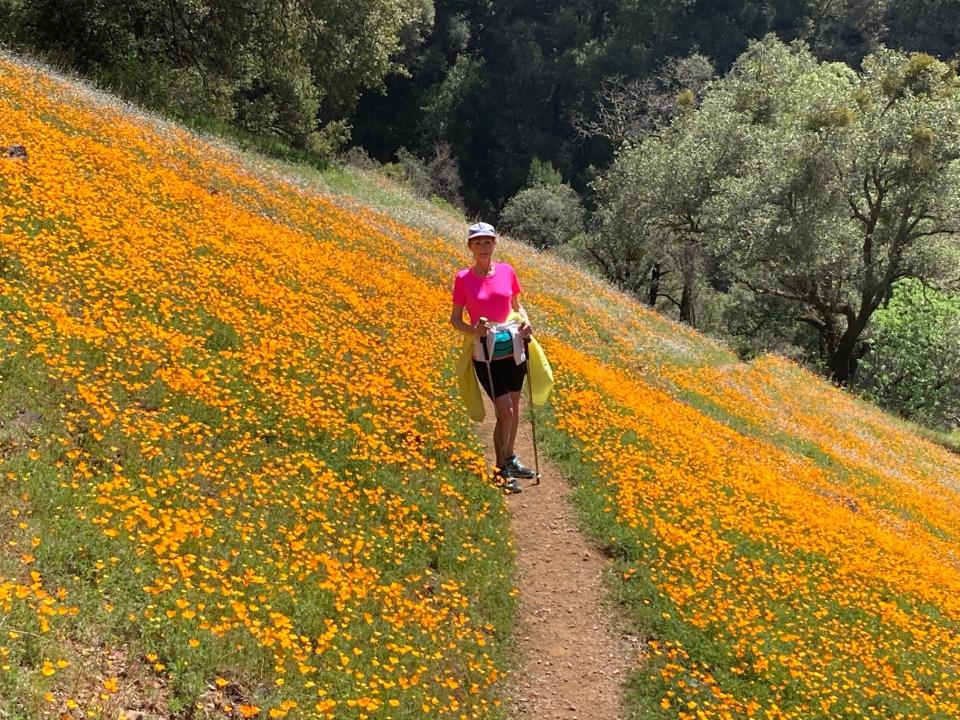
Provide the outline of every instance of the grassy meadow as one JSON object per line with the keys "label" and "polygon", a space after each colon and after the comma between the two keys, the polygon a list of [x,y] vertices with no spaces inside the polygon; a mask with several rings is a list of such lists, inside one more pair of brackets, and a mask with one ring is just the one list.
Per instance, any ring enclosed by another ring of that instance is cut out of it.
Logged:
{"label": "grassy meadow", "polygon": [[[364,172],[313,172],[259,160],[147,116],[10,57],[0,55],[0,144],[25,144],[29,161],[0,160],[0,717],[114,718],[139,711],[162,717],[504,718],[516,595],[505,503],[487,480],[481,447],[459,405],[452,373],[459,340],[446,323],[453,271],[466,262],[462,222]],[[537,416],[547,450],[570,478],[585,529],[612,558],[609,590],[645,642],[627,693],[633,717],[687,720],[750,718],[954,718],[960,715],[960,456],[788,362],[771,356],[743,365],[724,347],[646,310],[561,259],[504,241],[499,255],[516,266],[537,331],[558,379],[550,407]]]}

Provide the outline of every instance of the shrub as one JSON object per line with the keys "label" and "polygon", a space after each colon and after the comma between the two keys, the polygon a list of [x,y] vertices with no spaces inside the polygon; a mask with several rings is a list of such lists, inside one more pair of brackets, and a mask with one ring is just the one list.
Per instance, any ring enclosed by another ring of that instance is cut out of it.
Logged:
{"label": "shrub", "polygon": [[363,147],[355,145],[350,147],[340,155],[339,160],[340,164],[364,170],[375,170],[381,166],[376,160],[371,157]]}
{"label": "shrub", "polygon": [[578,195],[570,186],[564,184],[554,185],[541,185],[523,189],[507,202],[500,219],[501,227],[510,234],[540,249],[566,244],[584,230],[584,211]]}
{"label": "shrub", "polygon": [[463,201],[460,194],[462,182],[457,161],[452,155],[450,145],[442,142],[434,145],[434,157],[425,165],[431,180],[432,189],[434,194],[456,208],[463,209]]}
{"label": "shrub", "polygon": [[397,153],[399,168],[388,169],[388,174],[398,178],[419,196],[425,198],[436,196],[456,208],[463,208],[463,201],[459,193],[462,183],[457,162],[450,152],[450,146],[445,143],[437,143],[434,147],[434,155],[427,163],[405,148],[400,148]]}
{"label": "shrub", "polygon": [[960,297],[942,293],[926,288],[919,282],[911,280],[898,283],[889,305],[875,314],[868,332],[869,350],[861,360],[861,376],[858,384],[870,397],[881,405],[904,416],[941,429],[951,429],[960,425],[960,307]]}
{"label": "shrub", "polygon": [[429,172],[424,162],[405,147],[401,147],[396,153],[400,171],[401,178],[407,186],[411,188],[418,196],[425,198],[431,194],[432,184]]}

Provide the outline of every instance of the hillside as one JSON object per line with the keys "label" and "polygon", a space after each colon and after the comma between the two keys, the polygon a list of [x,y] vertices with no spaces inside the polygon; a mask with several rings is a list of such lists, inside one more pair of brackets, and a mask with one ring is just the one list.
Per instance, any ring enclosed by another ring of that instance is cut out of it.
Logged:
{"label": "hillside", "polygon": [[[505,503],[486,481],[482,449],[458,403],[452,375],[458,339],[448,326],[450,277],[465,261],[461,224],[365,177],[285,171],[146,116],[7,56],[0,56],[0,144],[25,144],[29,160],[0,160],[0,459],[0,711],[11,717],[115,717],[121,709],[184,717],[502,718],[516,595]],[[549,412],[537,416],[551,456],[567,471],[584,526],[613,560],[610,590],[647,643],[628,693],[638,718],[957,717],[960,704],[960,458],[787,362],[771,356],[746,366],[717,344],[651,313],[572,266],[507,241],[500,254],[518,269],[532,316],[558,378]],[[354,197],[328,191],[329,182],[353,189]]]}

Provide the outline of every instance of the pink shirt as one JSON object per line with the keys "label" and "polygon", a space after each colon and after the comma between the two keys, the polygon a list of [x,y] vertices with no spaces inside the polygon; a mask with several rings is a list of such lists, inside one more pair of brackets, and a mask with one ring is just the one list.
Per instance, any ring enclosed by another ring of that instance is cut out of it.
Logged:
{"label": "pink shirt", "polygon": [[494,263],[494,274],[485,278],[480,278],[469,268],[461,269],[456,275],[453,286],[453,303],[466,308],[472,322],[477,322],[481,316],[495,323],[505,322],[512,309],[512,297],[521,293],[522,289],[512,266],[506,263]]}

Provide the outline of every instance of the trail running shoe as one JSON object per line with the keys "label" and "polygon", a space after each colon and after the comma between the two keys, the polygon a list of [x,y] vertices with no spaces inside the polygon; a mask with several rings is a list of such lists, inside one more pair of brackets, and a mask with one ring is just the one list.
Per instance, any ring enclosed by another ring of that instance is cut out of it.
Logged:
{"label": "trail running shoe", "polygon": [[522,492],[522,488],[519,482],[516,478],[508,478],[500,487],[505,493],[512,494],[517,494]]}
{"label": "trail running shoe", "polygon": [[494,484],[504,492],[508,494],[514,494],[522,492],[522,488],[517,480],[509,475],[500,467],[494,468],[493,479]]}
{"label": "trail running shoe", "polygon": [[505,476],[509,478],[516,478],[531,479],[535,477],[535,472],[530,468],[523,465],[519,460],[516,455],[513,455],[505,461],[503,472]]}

